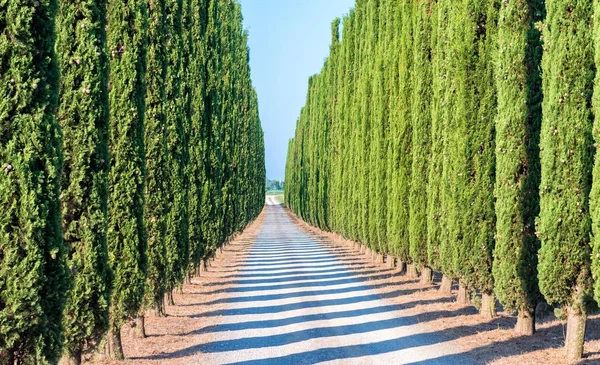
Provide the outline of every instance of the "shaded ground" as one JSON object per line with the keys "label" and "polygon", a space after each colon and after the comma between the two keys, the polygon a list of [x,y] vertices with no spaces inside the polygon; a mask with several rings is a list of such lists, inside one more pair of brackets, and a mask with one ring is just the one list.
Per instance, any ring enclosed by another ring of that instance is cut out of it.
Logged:
{"label": "shaded ground", "polygon": [[[281,207],[271,205],[251,227],[225,248],[206,273],[184,287],[184,294],[175,296],[176,306],[167,307],[168,317],[146,319],[148,338],[135,340],[125,327],[123,334],[127,363],[144,364],[291,364],[320,362],[330,364],[453,364],[476,363],[509,364],[565,364],[562,349],[564,338],[562,324],[549,316],[539,327],[539,333],[531,338],[515,337],[510,329],[516,321],[504,313],[494,320],[482,320],[474,308],[455,305],[452,297],[438,296],[435,285],[426,287],[353,251],[349,243],[332,234],[325,233],[301,223],[294,226]],[[600,363],[600,319],[594,315],[589,322],[585,364]],[[95,361],[99,364],[111,363],[106,361]]]}

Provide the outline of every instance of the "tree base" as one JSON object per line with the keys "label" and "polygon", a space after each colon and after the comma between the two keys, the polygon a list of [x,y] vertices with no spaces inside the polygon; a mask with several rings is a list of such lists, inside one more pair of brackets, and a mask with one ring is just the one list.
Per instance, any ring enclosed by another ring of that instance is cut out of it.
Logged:
{"label": "tree base", "polygon": [[459,288],[457,293],[457,297],[456,301],[458,304],[467,305],[471,304],[471,301],[469,293],[467,289],[463,284],[459,283]]}
{"label": "tree base", "polygon": [[398,260],[396,262],[396,269],[398,273],[405,274],[406,265],[405,262]]}
{"label": "tree base", "polygon": [[406,267],[406,274],[408,278],[418,278],[418,272],[415,264],[408,264]]}
{"label": "tree base", "polygon": [[443,274],[441,283],[439,289],[439,293],[443,295],[451,295],[452,293],[452,281],[448,276],[444,275]]}
{"label": "tree base", "polygon": [[361,244],[360,251],[361,254],[364,254],[366,251],[367,247],[363,244]]}
{"label": "tree base", "polygon": [[124,356],[121,339],[121,333],[120,328],[115,328],[111,326],[108,331],[106,337],[105,354],[108,359],[113,360],[124,360]]}
{"label": "tree base", "polygon": [[567,351],[567,358],[571,360],[577,360],[582,358],[583,354],[586,325],[587,318],[586,314],[572,308],[573,307],[567,307],[567,323],[566,342],[565,346]]}
{"label": "tree base", "polygon": [[80,350],[75,353],[71,354],[64,353],[58,364],[59,365],[80,365],[82,356],[81,350]]}
{"label": "tree base", "polygon": [[421,271],[421,278],[420,282],[422,286],[423,285],[428,286],[432,284],[432,272],[431,268],[425,267],[423,267]]}
{"label": "tree base", "polygon": [[377,254],[376,257],[375,261],[380,264],[383,263],[383,255],[381,254]]}
{"label": "tree base", "polygon": [[395,268],[396,264],[396,258],[394,256],[388,255],[386,257],[386,263],[388,268]]}
{"label": "tree base", "polygon": [[174,306],[175,305],[174,300],[173,291],[174,293],[176,289],[172,289],[174,290],[169,291],[166,293],[167,297],[166,299],[167,305],[172,306]]}
{"label": "tree base", "polygon": [[371,249],[367,247],[365,250],[365,257],[366,255],[369,259],[370,258],[372,257],[372,253]]}
{"label": "tree base", "polygon": [[480,315],[481,315],[485,318],[493,318],[497,316],[496,307],[496,300],[494,295],[492,294],[487,294],[483,293],[482,296],[480,311]]}
{"label": "tree base", "polygon": [[[145,328],[145,317],[144,315],[140,315],[132,322],[133,336],[136,338],[144,338],[146,337]],[[157,311],[157,315],[158,313],[160,311]]]}
{"label": "tree base", "polygon": [[535,318],[534,314],[523,310],[518,312],[517,322],[515,328],[515,332],[520,335],[527,336],[531,336],[535,334]]}
{"label": "tree base", "polygon": [[362,247],[361,246],[360,244],[355,242],[353,245],[354,252],[355,251],[360,252]]}

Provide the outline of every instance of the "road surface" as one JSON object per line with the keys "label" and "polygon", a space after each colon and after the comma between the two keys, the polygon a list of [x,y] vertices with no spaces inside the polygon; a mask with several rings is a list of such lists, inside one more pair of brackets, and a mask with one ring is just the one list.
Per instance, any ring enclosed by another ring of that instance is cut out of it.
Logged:
{"label": "road surface", "polygon": [[460,356],[460,350],[448,345],[444,336],[434,333],[427,333],[413,320],[403,317],[402,309],[383,298],[355,273],[342,263],[320,242],[299,228],[281,206],[268,196],[266,216],[258,237],[235,281],[236,287],[223,294],[230,304],[219,313],[220,317],[212,341],[202,346],[202,361],[207,364],[270,365],[323,363],[332,364],[471,364],[469,360]]}

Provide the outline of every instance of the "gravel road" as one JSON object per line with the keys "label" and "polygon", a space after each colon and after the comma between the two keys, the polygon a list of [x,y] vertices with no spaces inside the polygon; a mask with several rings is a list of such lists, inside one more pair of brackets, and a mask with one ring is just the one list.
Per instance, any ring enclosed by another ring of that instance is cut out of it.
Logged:
{"label": "gravel road", "polygon": [[262,365],[301,364],[471,364],[459,354],[460,350],[448,345],[440,334],[425,332],[418,323],[403,317],[403,310],[385,299],[369,288],[367,283],[339,261],[316,239],[299,229],[280,205],[276,205],[273,199],[267,198],[267,214],[256,241],[235,281],[236,286],[222,295],[228,306],[211,314],[220,318],[213,330],[212,342],[202,345],[202,362],[210,364]]}

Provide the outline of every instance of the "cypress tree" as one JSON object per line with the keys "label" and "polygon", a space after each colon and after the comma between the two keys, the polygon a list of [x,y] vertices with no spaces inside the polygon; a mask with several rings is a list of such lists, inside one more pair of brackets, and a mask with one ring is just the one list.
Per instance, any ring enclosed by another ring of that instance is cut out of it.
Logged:
{"label": "cypress tree", "polygon": [[431,128],[432,140],[428,198],[428,259],[433,268],[441,270],[443,275],[440,291],[445,294],[450,294],[452,282],[456,277],[452,262],[452,248],[453,242],[449,238],[449,215],[452,205],[452,201],[447,182],[449,177],[450,170],[449,147],[450,140],[449,135],[452,130],[450,125],[452,94],[450,87],[451,83],[450,74],[450,59],[449,50],[451,42],[450,27],[450,11],[452,7],[452,0],[438,0],[434,15],[435,29],[432,33],[432,70],[433,76],[432,85],[433,89],[432,98],[432,124]]}
{"label": "cypress tree", "polygon": [[107,36],[110,65],[109,85],[110,137],[110,154],[108,228],[108,243],[109,263],[113,277],[113,281],[109,315],[109,332],[107,338],[107,355],[114,359],[123,359],[123,354],[119,328],[129,319],[136,315],[142,302],[146,271],[146,235],[144,223],[144,189],[145,169],[144,134],[145,92],[147,8],[146,2],[138,0],[109,0]]}
{"label": "cypress tree", "polygon": [[0,38],[0,75],[4,88],[0,116],[0,159],[2,166],[0,173],[0,197],[1,201],[0,232],[0,361],[7,362],[50,364],[58,361],[63,341],[61,317],[70,280],[65,265],[66,254],[62,239],[60,205],[59,201],[61,154],[59,125],[55,118],[58,89],[58,75],[54,52],[54,30],[56,2],[47,0],[34,3],[27,1],[9,1],[0,6],[0,16],[3,26]]}
{"label": "cypress tree", "polygon": [[144,294],[144,302],[139,315],[138,331],[141,336],[145,337],[144,320],[144,312],[152,310],[159,316],[165,315],[164,304],[164,299],[167,288],[167,268],[165,239],[168,207],[164,194],[168,193],[169,187],[166,183],[168,177],[167,164],[167,130],[165,110],[166,92],[167,51],[166,46],[166,4],[164,0],[156,0],[149,3],[148,10],[148,17],[147,60],[145,78],[146,83],[144,127],[145,161],[144,221],[147,238],[147,256],[146,279]]}
{"label": "cypress tree", "polygon": [[[594,282],[594,297],[599,304],[600,302],[600,181],[600,162],[596,156],[593,171],[593,183],[590,194],[590,208],[592,223],[592,243],[593,247],[592,258],[592,271]],[[596,77],[593,98],[593,110],[595,117],[593,127],[593,137],[596,149],[600,140],[600,81],[598,81],[600,74],[596,73]],[[600,32],[600,20],[598,16],[594,16],[594,36],[597,41]],[[600,65],[600,46],[596,40],[595,56],[595,61],[596,65]],[[600,1],[594,0],[594,14],[600,14]]]}
{"label": "cypress tree", "polygon": [[188,113],[189,117],[188,137],[189,159],[187,172],[189,188],[188,195],[189,203],[188,208],[189,226],[189,266],[188,271],[193,272],[197,267],[204,252],[203,244],[202,205],[202,196],[205,174],[202,151],[203,147],[208,142],[201,131],[205,123],[206,114],[205,101],[205,88],[206,72],[205,57],[206,53],[205,46],[205,35],[207,20],[207,2],[203,0],[191,0],[189,6],[189,25],[187,29],[188,45],[187,53],[189,54],[187,84],[189,99]]}
{"label": "cypress tree", "polygon": [[380,253],[387,251],[386,232],[387,205],[386,180],[387,130],[388,126],[387,113],[387,101],[385,77],[385,50],[388,43],[390,33],[386,33],[386,16],[389,12],[389,4],[381,3],[379,8],[378,37],[377,45],[374,54],[374,65],[372,69],[373,88],[371,102],[372,106],[371,113],[371,120],[372,138],[369,164],[372,172],[370,173],[371,183],[370,193],[367,198],[371,199],[371,216],[369,236],[369,240],[375,250]]}
{"label": "cypress tree", "polygon": [[[396,54],[392,56],[398,59],[398,64],[397,68],[399,76],[398,85],[397,104],[391,106],[390,117],[393,122],[390,122],[390,143],[395,146],[392,155],[395,167],[393,172],[391,200],[388,205],[388,211],[393,211],[392,219],[388,221],[389,238],[393,247],[393,252],[400,261],[412,264],[409,251],[409,215],[409,199],[412,163],[412,151],[411,147],[412,137],[411,104],[411,93],[412,81],[411,74],[412,19],[411,4],[407,2],[398,5],[400,13],[400,27],[399,31],[400,37]],[[415,266],[409,266],[408,276],[416,276]]]}
{"label": "cypress tree", "polygon": [[590,235],[591,227],[588,197],[591,185],[593,153],[591,100],[595,67],[592,29],[593,3],[568,0],[547,0],[546,4],[547,14],[543,37],[545,50],[542,60],[542,80],[544,95],[540,143],[541,176],[540,193],[540,215],[537,223],[541,244],[538,269],[540,290],[549,303],[563,305],[567,314],[566,350],[569,360],[582,357],[587,309],[586,299],[590,290]]}
{"label": "cypress tree", "polygon": [[64,356],[72,363],[80,363],[82,350],[90,350],[105,332],[108,324],[108,306],[110,283],[109,279],[106,234],[107,230],[107,200],[108,194],[107,177],[109,165],[108,146],[108,60],[106,56],[106,2],[93,0],[60,1],[57,22],[57,54],[61,76],[58,116],[63,136],[62,148],[64,157],[61,198],[63,219],[63,234],[68,252],[67,258],[74,284],[68,295],[63,319],[65,334]]}
{"label": "cypress tree", "polygon": [[427,194],[429,161],[431,141],[430,135],[431,131],[431,112],[430,103],[432,82],[431,65],[431,43],[430,39],[431,29],[431,3],[427,0],[413,0],[413,41],[411,73],[413,82],[412,87],[412,113],[411,117],[412,125],[412,165],[409,204],[410,211],[409,222],[410,256],[422,273],[422,282],[427,284],[431,282],[432,270],[428,267],[427,246]]}
{"label": "cypress tree", "polygon": [[535,22],[541,20],[542,8],[540,1],[516,0],[502,3],[499,16],[498,49],[496,64],[496,82],[498,97],[498,113],[496,119],[496,158],[497,164],[495,189],[496,201],[495,209],[497,220],[493,270],[494,278],[494,290],[503,306],[508,310],[519,312],[515,329],[519,334],[532,335],[535,331],[535,307],[540,297],[537,281],[537,252],[539,248],[539,241],[535,235],[535,218],[539,212],[539,195],[538,191],[540,175],[539,148],[539,138],[541,114],[541,77],[539,70],[541,55],[540,33],[535,27]]}
{"label": "cypress tree", "polygon": [[166,139],[167,151],[165,165],[171,167],[167,172],[165,198],[169,203],[167,209],[165,240],[166,266],[166,285],[169,304],[174,304],[172,294],[173,289],[178,285],[182,284],[187,269],[189,253],[188,248],[188,235],[187,214],[188,188],[186,170],[187,166],[188,152],[186,129],[188,119],[184,86],[187,64],[183,24],[187,24],[184,12],[184,5],[189,4],[188,0],[177,0],[166,3],[167,34],[166,38],[167,60],[167,66],[165,80],[165,95]]}
{"label": "cypress tree", "polygon": [[[451,56],[450,61],[451,114],[448,118],[448,175],[445,181],[448,191],[448,223],[449,239],[453,244],[453,267],[459,279],[460,287],[458,301],[462,303],[470,302],[469,290],[476,289],[483,293],[481,313],[486,316],[495,316],[494,298],[491,296],[493,283],[491,273],[494,227],[494,203],[493,192],[494,170],[493,118],[496,109],[495,90],[489,81],[493,76],[492,57],[495,39],[496,11],[495,0],[486,1],[473,4],[470,0],[466,0],[451,9],[450,16]],[[471,215],[464,215],[465,211],[470,211]]]}

